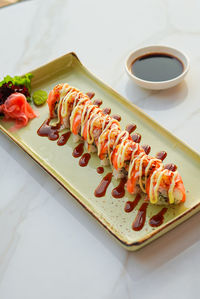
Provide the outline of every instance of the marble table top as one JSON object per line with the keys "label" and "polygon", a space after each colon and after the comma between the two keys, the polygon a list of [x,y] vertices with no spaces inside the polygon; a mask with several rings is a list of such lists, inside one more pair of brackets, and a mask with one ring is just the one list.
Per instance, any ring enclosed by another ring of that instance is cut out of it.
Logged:
{"label": "marble table top", "polygon": [[[84,298],[88,299],[154,298],[198,298],[199,283],[200,241],[200,214],[196,215],[169,233],[137,252],[127,252],[74,200],[52,179],[48,176],[19,148],[0,133],[1,188],[0,205],[0,299],[45,299]],[[122,1],[90,0],[29,0],[0,9],[0,52],[1,78],[7,74],[14,75],[24,73],[70,51],[74,51],[88,68],[124,96],[196,150],[200,149],[200,20],[199,16],[200,2],[183,0],[126,0]],[[191,68],[184,82],[170,90],[160,91],[146,91],[133,84],[125,73],[124,62],[127,55],[133,49],[152,44],[165,44],[179,48],[189,55]]]}

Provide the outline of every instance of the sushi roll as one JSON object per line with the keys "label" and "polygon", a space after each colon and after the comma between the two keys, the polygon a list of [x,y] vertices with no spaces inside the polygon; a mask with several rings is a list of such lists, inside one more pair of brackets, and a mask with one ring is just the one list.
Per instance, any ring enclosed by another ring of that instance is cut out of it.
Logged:
{"label": "sushi roll", "polygon": [[111,164],[113,165],[114,173],[115,178],[126,178],[128,174],[129,166],[133,153],[137,152],[139,148],[139,146],[137,143],[133,143],[129,133],[126,131],[121,131],[121,133],[119,134],[114,147],[111,158]]}
{"label": "sushi roll", "polygon": [[67,84],[59,84],[49,93],[48,102],[50,118],[57,118],[56,124],[61,124],[61,127],[69,129],[73,134],[76,142],[80,140],[84,141],[87,151],[92,153],[97,152],[103,166],[110,165],[113,170],[113,174],[117,179],[126,178],[127,182],[126,186],[129,193],[134,194],[141,192],[145,193],[150,203],[158,205],[174,204],[178,204],[185,201],[185,190],[182,179],[178,172],[165,169],[162,161],[156,158],[147,155],[140,145],[132,140],[129,132],[122,130],[119,123],[115,118],[108,115],[97,105],[94,104],[87,95]]}
{"label": "sushi roll", "polygon": [[142,190],[142,192],[146,193],[150,202],[153,204],[161,205],[172,204],[177,204],[185,201],[185,190],[182,179],[177,171],[173,172],[165,168],[161,160],[148,156],[144,152],[140,152],[137,156],[132,158],[129,168],[128,178],[127,183],[127,189],[129,193],[134,194]]}

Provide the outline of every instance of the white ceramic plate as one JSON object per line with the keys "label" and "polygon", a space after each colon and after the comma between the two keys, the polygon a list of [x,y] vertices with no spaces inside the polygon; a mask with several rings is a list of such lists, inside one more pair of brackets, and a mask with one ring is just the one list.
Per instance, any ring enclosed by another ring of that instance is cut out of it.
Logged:
{"label": "white ceramic plate", "polygon": [[[125,66],[127,73],[131,79],[132,80],[139,86],[147,89],[158,90],[170,88],[178,84],[183,80],[187,73],[189,69],[189,59],[186,54],[185,54],[179,50],[171,47],[159,45],[154,45],[135,50],[129,54],[127,60],[126,58]],[[156,82],[144,80],[138,77],[132,73],[131,68],[132,65],[135,60],[144,55],[150,54],[153,53],[164,53],[175,57],[182,62],[183,68],[183,69],[182,73],[178,76],[170,80]]]}

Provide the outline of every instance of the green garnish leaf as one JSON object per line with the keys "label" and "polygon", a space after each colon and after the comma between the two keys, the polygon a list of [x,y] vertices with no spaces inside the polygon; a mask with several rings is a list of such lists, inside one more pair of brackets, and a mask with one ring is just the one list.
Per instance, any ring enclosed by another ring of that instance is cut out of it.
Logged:
{"label": "green garnish leaf", "polygon": [[8,75],[0,82],[0,105],[4,103],[8,97],[8,96],[12,94],[12,93],[19,92],[25,95],[28,102],[32,101],[31,100],[30,93],[31,95],[31,80],[33,76],[31,73],[29,73],[23,76],[16,76],[12,77]]}
{"label": "green garnish leaf", "polygon": [[32,96],[34,104],[38,106],[42,105],[46,102],[48,95],[46,91],[42,90],[38,90],[34,92]]}
{"label": "green garnish leaf", "polygon": [[29,73],[22,76],[16,76],[12,77],[8,75],[5,77],[4,78],[0,83],[0,88],[4,83],[8,83],[10,82],[14,85],[22,85],[26,86],[30,94],[31,90],[31,80],[33,76],[31,73]]}

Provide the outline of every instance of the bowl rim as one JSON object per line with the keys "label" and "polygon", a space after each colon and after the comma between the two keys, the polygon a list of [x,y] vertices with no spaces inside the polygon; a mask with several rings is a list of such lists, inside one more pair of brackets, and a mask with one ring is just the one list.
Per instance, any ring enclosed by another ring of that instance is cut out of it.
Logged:
{"label": "bowl rim", "polygon": [[[135,81],[146,84],[150,85],[162,85],[173,82],[177,81],[185,76],[189,70],[190,65],[190,61],[188,55],[184,52],[176,48],[166,45],[154,44],[156,45],[151,45],[143,47],[137,48],[130,52],[129,53],[126,58],[125,63],[125,68],[128,75],[132,77]],[[168,50],[176,51],[177,52],[185,58],[185,62],[184,63],[183,59],[178,56],[173,54],[178,60],[180,60],[184,67],[183,72],[179,75],[171,79],[162,81],[150,81],[142,79],[134,75],[130,70],[130,66],[136,59],[140,57],[139,52],[141,51],[148,50],[146,54],[151,54],[156,47],[158,51],[165,50],[163,51],[167,54],[172,55]],[[136,58],[132,59],[131,63],[128,63],[132,55],[136,53],[137,51],[138,53],[138,54]]]}

